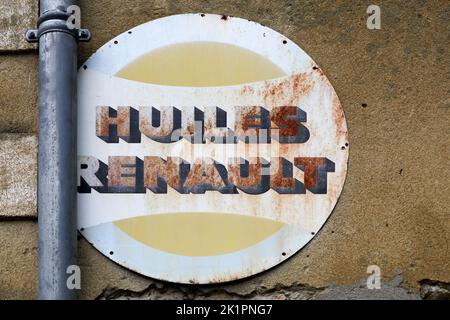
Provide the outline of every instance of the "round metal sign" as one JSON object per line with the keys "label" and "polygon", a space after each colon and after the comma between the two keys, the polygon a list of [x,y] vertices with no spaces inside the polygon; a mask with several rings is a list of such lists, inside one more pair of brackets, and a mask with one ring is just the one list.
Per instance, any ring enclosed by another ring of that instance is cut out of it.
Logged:
{"label": "round metal sign", "polygon": [[330,215],[340,195],[346,175],[348,154],[348,138],[345,117],[336,93],[322,71],[310,57],[292,41],[271,29],[250,21],[238,18],[206,14],[183,14],[158,19],[129,30],[105,44],[81,67],[78,76],[78,224],[80,232],[95,248],[120,265],[150,277],[180,283],[216,283],[247,277],[272,267],[291,256],[312,239]]}

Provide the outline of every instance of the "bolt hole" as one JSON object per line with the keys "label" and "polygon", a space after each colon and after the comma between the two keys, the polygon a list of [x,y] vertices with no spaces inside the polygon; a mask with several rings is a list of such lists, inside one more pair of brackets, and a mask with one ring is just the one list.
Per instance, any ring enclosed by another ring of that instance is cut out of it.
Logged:
{"label": "bolt hole", "polygon": [[132,34],[132,31],[128,31],[128,34]]}
{"label": "bolt hole", "polygon": [[311,232],[311,235],[315,235],[315,232]]}
{"label": "bolt hole", "polygon": [[116,40],[115,39],[114,44],[118,44],[118,41]]}
{"label": "bolt hole", "polygon": [[348,147],[350,145],[347,143],[345,143],[345,146]]}
{"label": "bolt hole", "polygon": [[205,17],[205,13],[204,15],[202,12],[201,17]]}
{"label": "bolt hole", "polygon": [[319,68],[317,66],[313,66],[313,70],[317,70]]}
{"label": "bolt hole", "polygon": [[286,256],[286,252],[282,252],[282,256]]}
{"label": "bolt hole", "polygon": [[83,68],[85,71],[87,69],[87,65],[84,65]]}
{"label": "bolt hole", "polygon": [[109,254],[112,255],[115,253],[112,251],[110,251]]}
{"label": "bolt hole", "polygon": [[367,106],[367,103],[363,103],[360,105],[364,108],[368,107]]}
{"label": "bolt hole", "polygon": [[287,41],[285,40],[283,40],[283,44],[287,44]]}
{"label": "bolt hole", "polygon": [[81,233],[83,230],[84,232],[84,228],[80,228]]}

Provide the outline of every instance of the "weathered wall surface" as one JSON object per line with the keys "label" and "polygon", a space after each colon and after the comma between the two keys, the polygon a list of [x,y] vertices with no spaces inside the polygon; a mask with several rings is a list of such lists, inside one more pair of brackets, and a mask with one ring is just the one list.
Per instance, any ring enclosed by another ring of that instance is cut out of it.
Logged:
{"label": "weathered wall surface", "polygon": [[[366,9],[370,1],[202,1],[144,0],[128,1],[126,6],[120,1],[93,1],[81,0],[83,24],[93,32],[93,41],[80,45],[80,64],[110,38],[139,24],[166,15],[191,12],[216,13],[242,17],[262,23],[284,34],[304,49],[324,71],[338,93],[347,118],[351,145],[348,176],[340,201],[326,225],[306,247],[289,260],[275,268],[257,276],[228,284],[197,287],[175,285],[152,280],[128,271],[102,256],[83,239],[79,239],[79,261],[82,271],[81,298],[243,298],[285,298],[298,299],[321,298],[426,298],[449,297],[450,267],[450,170],[448,166],[450,145],[449,53],[450,31],[450,4],[446,1],[376,1],[381,6],[382,30],[366,29]],[[23,41],[21,36],[27,27],[34,27],[38,1],[26,0],[0,1],[0,208],[0,299],[37,298],[36,162],[37,104],[37,51]],[[381,290],[364,290],[367,266],[373,263],[381,268],[383,282]]]}

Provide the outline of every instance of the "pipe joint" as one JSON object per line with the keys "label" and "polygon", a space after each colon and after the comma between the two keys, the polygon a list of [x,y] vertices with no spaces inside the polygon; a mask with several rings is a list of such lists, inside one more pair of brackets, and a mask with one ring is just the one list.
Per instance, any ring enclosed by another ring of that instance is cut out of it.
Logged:
{"label": "pipe joint", "polygon": [[39,18],[37,24],[37,29],[31,29],[26,31],[25,37],[27,41],[31,43],[38,42],[40,37],[44,34],[51,32],[62,32],[70,34],[78,41],[85,42],[89,41],[91,38],[91,32],[87,29],[79,29],[74,26],[72,13],[59,8],[58,9],[50,10],[43,13]]}

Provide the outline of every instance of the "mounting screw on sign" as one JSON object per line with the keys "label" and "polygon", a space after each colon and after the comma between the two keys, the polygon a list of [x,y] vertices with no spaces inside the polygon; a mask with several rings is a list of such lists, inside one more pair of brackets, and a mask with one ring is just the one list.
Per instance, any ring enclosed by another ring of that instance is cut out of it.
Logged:
{"label": "mounting screw on sign", "polygon": [[267,270],[292,256],[314,237],[329,217],[339,197],[346,177],[349,143],[345,117],[337,95],[321,69],[301,48],[274,30],[240,18],[208,14],[183,14],[158,19],[136,27],[112,39],[86,61],[78,73],[78,225],[83,236],[104,255],[125,267],[150,277],[173,282],[194,284],[224,282],[242,278]]}

